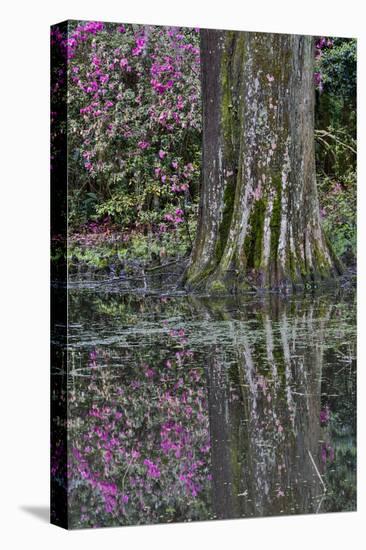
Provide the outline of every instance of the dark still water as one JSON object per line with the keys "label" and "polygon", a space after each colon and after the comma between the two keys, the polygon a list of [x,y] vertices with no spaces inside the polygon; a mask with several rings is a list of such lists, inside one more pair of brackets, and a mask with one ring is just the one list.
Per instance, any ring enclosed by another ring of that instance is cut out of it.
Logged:
{"label": "dark still water", "polygon": [[356,508],[356,320],[354,292],[285,297],[274,295],[221,298],[123,296],[117,293],[75,289],[69,292],[68,455],[68,481],[70,527],[83,527],[311,513],[351,510]]}

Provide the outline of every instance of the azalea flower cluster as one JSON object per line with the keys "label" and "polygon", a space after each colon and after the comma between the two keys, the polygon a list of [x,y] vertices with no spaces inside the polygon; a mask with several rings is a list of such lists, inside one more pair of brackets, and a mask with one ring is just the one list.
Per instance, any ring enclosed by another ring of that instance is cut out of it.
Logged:
{"label": "azalea flower cluster", "polygon": [[[333,47],[333,40],[328,37],[319,37],[315,43],[315,59],[318,64],[322,56],[324,50],[328,49]],[[320,70],[316,70],[314,73],[314,82],[317,89],[321,92],[323,91],[323,79]]]}
{"label": "azalea flower cluster", "polygon": [[172,213],[165,214],[164,217],[165,220],[172,223],[174,225],[184,222],[184,217],[183,219],[184,214],[183,210],[182,210],[178,208]]}

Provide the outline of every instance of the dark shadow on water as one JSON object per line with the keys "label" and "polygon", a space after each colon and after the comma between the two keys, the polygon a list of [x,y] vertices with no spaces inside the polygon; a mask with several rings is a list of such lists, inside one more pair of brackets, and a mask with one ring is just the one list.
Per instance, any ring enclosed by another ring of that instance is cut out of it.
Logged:
{"label": "dark shadow on water", "polygon": [[43,522],[49,523],[50,521],[50,510],[49,506],[21,506],[20,509],[25,512],[39,519]]}

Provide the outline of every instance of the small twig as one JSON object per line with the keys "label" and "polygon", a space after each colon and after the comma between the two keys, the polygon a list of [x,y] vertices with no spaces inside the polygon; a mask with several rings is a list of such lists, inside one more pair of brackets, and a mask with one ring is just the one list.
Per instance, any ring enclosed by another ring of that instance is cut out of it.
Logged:
{"label": "small twig", "polygon": [[349,149],[351,151],[355,154],[357,154],[357,152],[354,148],[347,144],[343,142],[336,136],[324,130],[317,130],[316,129],[315,134],[318,138],[319,136],[328,137],[336,141],[337,142],[345,148]]}
{"label": "small twig", "polygon": [[322,503],[325,497],[325,493],[324,492],[320,499],[317,509],[315,513],[318,514]]}
{"label": "small twig", "polygon": [[318,469],[311,453],[309,449],[308,452],[308,453],[312,463],[319,478],[322,484],[324,492],[327,492],[327,489],[325,484],[322,478]]}
{"label": "small twig", "polygon": [[124,492],[124,484],[126,476],[134,460],[133,458],[129,463],[124,473],[124,475],[122,479],[122,492]]}
{"label": "small twig", "polygon": [[128,281],[141,280],[145,280],[145,277],[143,276],[136,276],[130,277],[122,276],[120,277],[113,278],[107,279],[105,279],[101,281],[96,281],[96,283],[101,285],[115,282],[120,281]]}
{"label": "small twig", "polygon": [[165,267],[179,263],[182,260],[177,260],[169,262],[168,262],[164,264],[149,268],[147,268],[144,270],[148,272],[157,270],[161,269],[164,269]]}

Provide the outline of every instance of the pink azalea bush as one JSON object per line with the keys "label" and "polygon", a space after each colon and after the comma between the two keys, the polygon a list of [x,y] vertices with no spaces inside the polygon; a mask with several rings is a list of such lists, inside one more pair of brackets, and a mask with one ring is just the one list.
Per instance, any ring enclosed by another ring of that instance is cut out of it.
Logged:
{"label": "pink azalea bush", "polygon": [[[164,220],[164,214],[176,208],[185,208],[197,199],[199,177],[201,129],[199,67],[199,29],[114,24],[97,22],[69,22],[67,35],[56,29],[51,35],[52,47],[67,59],[67,75],[60,68],[53,80],[53,97],[62,91],[67,81],[68,123],[69,200],[69,223],[76,229],[92,219],[97,220],[108,215],[111,221],[125,227],[145,222],[147,213],[151,224],[158,224]],[[53,114],[55,121],[59,115],[56,108]]]}

